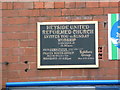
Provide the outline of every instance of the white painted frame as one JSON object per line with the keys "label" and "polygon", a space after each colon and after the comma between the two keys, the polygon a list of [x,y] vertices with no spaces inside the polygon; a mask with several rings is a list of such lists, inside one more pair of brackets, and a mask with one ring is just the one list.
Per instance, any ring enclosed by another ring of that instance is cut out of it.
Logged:
{"label": "white painted frame", "polygon": [[[50,69],[55,68],[98,68],[99,67],[98,54],[98,21],[77,21],[73,22],[37,22],[37,68],[40,69],[49,69],[52,68]],[[50,24],[54,25],[59,24],[95,24],[95,46],[96,52],[95,50],[96,54],[95,52],[96,59],[95,57],[96,63],[95,65],[41,65],[40,62],[41,64],[40,50],[41,52],[40,47],[40,25],[52,25]]]}

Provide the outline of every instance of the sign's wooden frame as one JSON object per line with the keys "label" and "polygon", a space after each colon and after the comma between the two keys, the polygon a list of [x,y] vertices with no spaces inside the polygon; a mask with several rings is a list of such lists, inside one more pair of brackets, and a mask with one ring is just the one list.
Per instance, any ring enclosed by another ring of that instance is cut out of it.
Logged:
{"label": "sign's wooden frame", "polygon": [[[99,67],[98,56],[98,21],[79,21],[75,22],[37,22],[37,68],[39,69],[43,69],[58,68],[98,68]],[[51,25],[51,24],[53,25],[60,24],[58,25],[63,24],[95,24],[95,50],[96,54],[95,52],[96,59],[95,57],[96,63],[95,65],[41,65],[40,49],[40,25]]]}

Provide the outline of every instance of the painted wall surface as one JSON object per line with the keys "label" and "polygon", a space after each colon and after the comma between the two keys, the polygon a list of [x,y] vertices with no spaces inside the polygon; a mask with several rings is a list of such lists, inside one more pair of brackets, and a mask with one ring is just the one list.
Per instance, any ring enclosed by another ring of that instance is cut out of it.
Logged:
{"label": "painted wall surface", "polygon": [[[39,81],[45,81],[66,80],[112,80],[119,79],[119,74],[120,64],[119,66],[120,61],[116,60],[112,61],[108,60],[108,25],[107,27],[108,19],[108,14],[111,13],[120,13],[120,3],[118,2],[3,2],[2,5],[2,62],[9,62],[8,66],[4,63],[3,65],[2,63],[2,83],[3,87],[5,87],[5,83],[8,82]],[[37,22],[63,22],[66,21],[68,22],[73,21],[98,21],[99,23],[98,34],[98,38],[99,44],[98,42],[99,50],[99,68],[97,69],[60,69],[38,70],[37,67]]]}

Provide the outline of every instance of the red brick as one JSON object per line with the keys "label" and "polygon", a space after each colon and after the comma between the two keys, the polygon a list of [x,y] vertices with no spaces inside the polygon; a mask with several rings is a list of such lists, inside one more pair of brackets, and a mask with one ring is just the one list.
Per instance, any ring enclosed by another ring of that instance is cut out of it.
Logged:
{"label": "red brick", "polygon": [[[39,21],[40,22],[45,20],[42,19],[47,17],[30,17],[29,20],[29,24],[33,24],[38,22]],[[39,18],[40,18],[40,19],[39,20]]]}
{"label": "red brick", "polygon": [[118,80],[118,76],[104,76],[102,77],[98,77],[97,80]]}
{"label": "red brick", "polygon": [[107,38],[106,33],[104,30],[100,30],[99,32],[98,30],[98,34],[99,38],[104,39],[106,36]]}
{"label": "red brick", "polygon": [[88,80],[87,77],[83,77],[85,76],[81,77],[83,76],[79,77],[72,77],[71,81],[72,80]]}
{"label": "red brick", "polygon": [[6,39],[13,40],[21,40],[29,38],[28,37],[28,33],[3,33],[3,40],[8,40]]}
{"label": "red brick", "polygon": [[35,56],[37,52],[36,53],[36,48],[25,48],[25,54],[23,55],[30,56]]}
{"label": "red brick", "polygon": [[8,9],[12,8],[13,6],[12,7],[13,3],[11,2],[4,2],[2,3],[7,3]]}
{"label": "red brick", "polygon": [[3,24],[27,24],[28,22],[28,18],[24,17],[19,17],[15,18],[3,18],[3,22],[2,20]]}
{"label": "red brick", "polygon": [[27,61],[30,62],[37,62],[37,57],[35,56],[21,56],[20,59],[21,62]]}
{"label": "red brick", "polygon": [[[85,9],[85,12],[87,12],[86,14],[88,15],[89,14],[90,15],[102,15],[103,13],[103,8],[87,8],[89,9]],[[83,8],[83,12],[84,14],[84,9]],[[86,11],[90,11],[88,12]],[[88,13],[88,14],[87,14],[87,13]]]}
{"label": "red brick", "polygon": [[[107,54],[108,54],[108,46],[104,46],[103,48],[102,46],[102,51]],[[109,58],[105,59],[106,60]],[[107,36],[106,35],[106,37],[107,37]]]}
{"label": "red brick", "polygon": [[[107,46],[108,44],[108,39],[107,34],[104,39],[105,43],[104,42],[104,46]],[[103,53],[104,53],[104,52],[103,51]]]}
{"label": "red brick", "polygon": [[24,40],[26,41],[20,41],[20,47],[29,47],[29,41],[28,41]]}
{"label": "red brick", "polygon": [[[36,25],[36,23],[31,25],[29,23],[28,27],[29,28],[25,30],[28,32],[37,32]],[[27,26],[27,25],[26,24],[26,26]]]}
{"label": "red brick", "polygon": [[33,25],[29,24],[31,25],[27,24],[23,24],[25,25],[3,25],[2,28],[3,32],[12,32],[17,33],[15,32],[19,33],[18,32],[22,33],[25,32],[23,33],[28,32],[33,32],[37,31],[36,28],[36,24]]}
{"label": "red brick", "polygon": [[8,49],[6,48],[2,48],[2,56],[7,56],[8,54]]}
{"label": "red brick", "polygon": [[2,13],[2,17],[14,17],[18,16],[18,10],[3,10]]}
{"label": "red brick", "polygon": [[99,46],[104,46],[105,44],[105,40],[103,38],[99,38],[99,43],[98,41]]}
{"label": "red brick", "polygon": [[[38,22],[39,21],[38,17],[30,17],[29,20],[29,24],[34,24]],[[43,17],[41,18],[45,18],[47,17]],[[40,18],[40,20],[41,20],[41,19]]]}
{"label": "red brick", "polygon": [[14,47],[16,48],[7,48],[8,57],[9,56],[23,56],[24,54],[24,48]]}
{"label": "red brick", "polygon": [[37,45],[37,41],[36,40],[32,40],[30,41],[29,42],[29,47],[36,47]]}
{"label": "red brick", "polygon": [[109,6],[112,7],[118,7],[119,6],[119,2],[109,2]]}
{"label": "red brick", "polygon": [[95,21],[103,22],[108,20],[107,16],[103,16],[105,15],[101,16],[94,16],[93,19]]}
{"label": "red brick", "polygon": [[105,69],[106,75],[109,76],[118,76],[119,74],[118,69],[114,69],[116,68],[112,69]]}
{"label": "red brick", "polygon": [[[103,13],[103,8],[86,8],[82,9],[63,9],[62,11],[62,15],[75,15],[73,16],[78,15],[102,15]],[[89,12],[88,13],[88,11],[89,11]]]}
{"label": "red brick", "polygon": [[28,39],[37,39],[37,32],[32,32],[34,33],[28,33]]}
{"label": "red brick", "polygon": [[84,69],[84,76],[90,77],[93,76],[98,76],[98,70],[96,69]]}
{"label": "red brick", "polygon": [[[59,77],[57,78],[52,78],[51,81],[61,81],[72,80],[76,80],[76,79],[77,78],[77,80],[82,80],[81,79],[80,77],[78,78],[76,77],[75,79],[75,77],[63,77],[65,78],[61,77],[63,78]],[[83,81],[83,78],[82,79]]]}
{"label": "red brick", "polygon": [[2,25],[2,31],[5,32],[18,32],[19,30],[19,25]]}
{"label": "red brick", "polygon": [[[2,17],[2,10],[0,13],[0,17]],[[2,18],[0,18],[1,23],[2,22]],[[2,27],[1,25],[0,28]]]}
{"label": "red brick", "polygon": [[83,76],[83,69],[75,69],[77,70],[71,69],[66,69],[61,71],[62,75],[62,77],[67,76]]}
{"label": "red brick", "polygon": [[26,53],[25,52],[24,48],[13,48],[9,50],[11,52],[8,54],[11,54],[15,56],[22,56]]}
{"label": "red brick", "polygon": [[[38,76],[43,77],[56,77],[60,76],[60,70],[40,70],[38,73],[37,71],[38,75]],[[48,73],[49,71],[49,75]]]}
{"label": "red brick", "polygon": [[32,78],[37,77],[37,71],[31,70],[26,71],[28,72],[22,71],[21,70],[19,75],[23,78],[27,78],[28,77]]}
{"label": "red brick", "polygon": [[34,8],[44,8],[44,3],[42,2],[34,2]]}
{"label": "red brick", "polygon": [[99,7],[99,2],[86,2],[86,7]]}
{"label": "red brick", "polygon": [[8,62],[13,63],[18,62],[18,56],[3,56],[2,59],[3,57],[3,62]]}
{"label": "red brick", "polygon": [[29,81],[27,82],[31,81],[27,78],[18,78],[16,79],[12,78],[14,79],[8,78],[8,81],[6,82],[26,82]]}
{"label": "red brick", "polygon": [[2,9],[9,9],[7,7],[7,3],[3,2],[5,3],[2,3]]}
{"label": "red brick", "polygon": [[75,21],[89,21],[93,20],[93,17],[91,16],[75,16],[70,18],[72,19],[70,20]]}
{"label": "red brick", "polygon": [[51,80],[50,76],[48,79],[48,77],[42,78],[38,77],[36,78],[29,78],[29,81],[51,81]]}
{"label": "red brick", "polygon": [[[34,24],[38,22],[47,22],[48,21],[50,17],[30,17],[29,20],[29,24]],[[43,14],[46,16],[48,15]],[[45,13],[44,10],[43,12]],[[36,30],[35,28],[34,30]]]}
{"label": "red brick", "polygon": [[[103,52],[104,57],[103,55],[102,59],[104,60],[108,60],[108,53],[107,52]],[[109,47],[105,48],[108,49],[108,48]],[[108,50],[107,49],[107,51],[108,51]]]}
{"label": "red brick", "polygon": [[29,81],[27,82],[34,81],[50,81],[53,80],[49,77],[50,78],[46,77],[44,78],[38,77],[33,78],[35,77],[32,78],[30,77],[31,78],[27,77],[25,78],[18,78],[18,80],[12,79],[8,79],[8,82],[25,82]]}
{"label": "red brick", "polygon": [[33,9],[33,3],[31,2],[15,2],[14,5],[14,9]]}
{"label": "red brick", "polygon": [[[36,69],[37,67],[37,63],[36,62],[32,62],[29,64],[30,66],[31,71],[32,69]],[[35,61],[35,60],[34,59],[34,61]]]}
{"label": "red brick", "polygon": [[100,2],[100,7],[109,7],[109,2]]}
{"label": "red brick", "polygon": [[36,21],[33,26],[33,24],[31,25],[32,24],[19,25],[19,31],[22,32],[33,32],[37,31],[36,26]]}
{"label": "red brick", "polygon": [[32,40],[28,41],[24,40],[26,41],[21,41],[20,43],[20,47],[36,47],[37,45],[37,44],[36,40]]}
{"label": "red brick", "polygon": [[75,8],[75,4],[77,3],[73,2],[65,2],[65,8]]}
{"label": "red brick", "polygon": [[86,7],[86,3],[84,2],[77,2],[76,4],[76,8],[81,8]]}
{"label": "red brick", "polygon": [[116,66],[115,62],[113,61],[100,61],[100,64],[101,68],[108,68],[109,66],[109,70],[111,68],[115,68]]}
{"label": "red brick", "polygon": [[104,68],[100,68],[98,71],[98,76],[95,77],[101,77],[106,75],[105,69]]}
{"label": "red brick", "polygon": [[54,8],[54,2],[45,2],[44,8]]}
{"label": "red brick", "polygon": [[40,15],[39,10],[19,10],[19,16],[39,16]]}
{"label": "red brick", "polygon": [[107,30],[107,24],[104,28],[104,23],[103,22],[99,22],[98,29],[101,30]]}
{"label": "red brick", "polygon": [[120,61],[119,60],[115,60],[115,64],[119,70],[120,67]]}
{"label": "red brick", "polygon": [[63,2],[55,2],[55,8],[64,8],[65,7],[65,3]]}
{"label": "red brick", "polygon": [[48,21],[57,22],[67,21],[71,21],[71,18],[69,17],[50,17]]}
{"label": "red brick", "polygon": [[2,71],[7,71],[8,69],[8,67],[4,64],[2,64]]}
{"label": "red brick", "polygon": [[115,13],[119,13],[119,11],[120,13],[119,8],[104,8],[104,14]]}
{"label": "red brick", "polygon": [[10,64],[7,66],[9,71],[20,70],[24,70],[29,67],[27,66],[29,65],[27,65],[23,63],[13,63],[15,64]]}
{"label": "red brick", "polygon": [[13,3],[11,2],[3,2],[2,5],[2,9],[13,9]]}
{"label": "red brick", "polygon": [[41,10],[40,12],[41,16],[61,16],[61,10],[59,9],[47,9],[45,10]]}
{"label": "red brick", "polygon": [[0,2],[0,10],[2,10],[2,2]]}
{"label": "red brick", "polygon": [[7,71],[5,71],[3,70],[1,74],[2,74],[2,78],[5,78],[3,79],[7,78],[8,74],[7,76]]}
{"label": "red brick", "polygon": [[5,40],[1,42],[3,43],[2,47],[5,48],[18,47],[19,45],[18,41],[16,40]]}
{"label": "red brick", "polygon": [[[0,11],[1,9],[0,13],[0,17],[2,17],[2,13],[1,2],[0,4]],[[1,22],[2,20],[2,18],[0,18]]]}
{"label": "red brick", "polygon": [[76,9],[64,9],[63,8],[62,13],[63,16],[72,15],[76,15]]}
{"label": "red brick", "polygon": [[[106,26],[105,29],[106,36],[105,36],[107,40],[108,34],[108,26]],[[106,27],[107,27],[107,28],[106,29]]]}
{"label": "red brick", "polygon": [[19,26],[19,31],[22,32],[28,32],[26,33],[30,32],[27,30],[30,30],[29,26],[31,25],[27,24],[22,25],[24,24],[22,24],[20,25]]}
{"label": "red brick", "polygon": [[21,76],[19,76],[19,71],[8,71],[7,74],[8,74],[7,78],[12,78],[10,79],[14,78],[16,79]]}

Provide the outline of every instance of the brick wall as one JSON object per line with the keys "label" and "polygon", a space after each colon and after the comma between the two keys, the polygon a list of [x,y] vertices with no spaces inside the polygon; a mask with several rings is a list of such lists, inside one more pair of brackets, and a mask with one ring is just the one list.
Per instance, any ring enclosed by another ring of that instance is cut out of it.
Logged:
{"label": "brick wall", "polygon": [[[7,82],[11,82],[32,81],[43,81],[62,80],[99,80],[118,79],[118,70],[120,66],[118,65],[119,61],[110,61],[108,60],[108,56],[107,35],[108,29],[107,25],[103,24],[108,21],[107,14],[110,13],[119,13],[120,11],[119,10],[120,6],[118,2],[65,2],[14,2],[5,2],[3,3],[2,4],[2,30],[2,35],[3,39],[2,44],[2,62],[9,62],[8,66],[4,64],[2,66],[3,73],[2,71],[3,78],[3,87],[5,87],[5,83]],[[36,57],[37,56],[36,49],[37,44],[36,40],[37,38],[36,36],[37,32],[36,23],[39,22],[60,22],[63,21],[99,21],[99,32],[98,30],[99,38],[99,47],[101,47],[103,52],[99,52],[103,55],[98,57],[100,57],[99,62],[100,66],[99,69],[61,69],[41,70],[37,70],[36,65],[37,62]]]}

